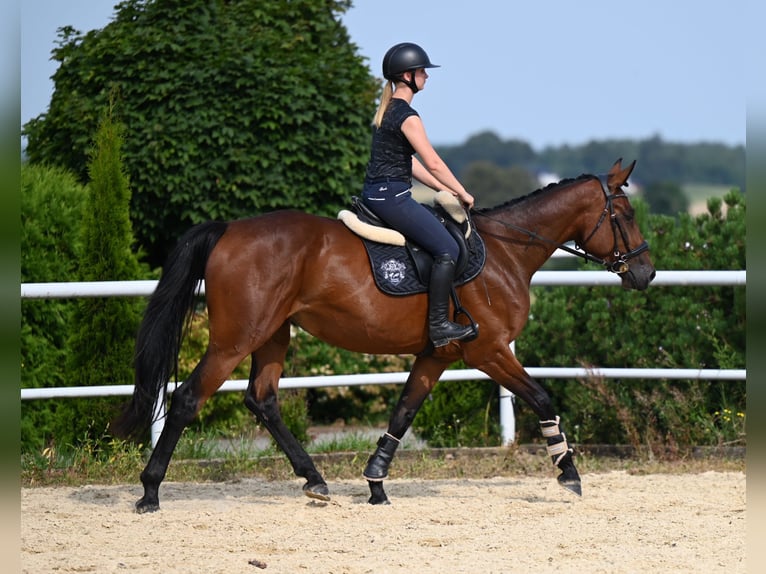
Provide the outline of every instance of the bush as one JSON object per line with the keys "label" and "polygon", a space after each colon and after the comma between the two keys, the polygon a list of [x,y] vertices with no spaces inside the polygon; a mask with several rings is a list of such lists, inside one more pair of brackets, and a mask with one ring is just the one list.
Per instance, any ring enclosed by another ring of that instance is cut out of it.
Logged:
{"label": "bush", "polygon": [[428,397],[414,420],[413,427],[419,437],[427,441],[430,447],[440,447],[495,446],[500,444],[500,438],[498,386],[490,381],[457,381],[439,383]]}
{"label": "bush", "polygon": [[[61,168],[23,164],[21,170],[21,281],[25,283],[66,281],[73,280],[79,264],[80,222],[86,198],[86,189],[76,181],[74,175]],[[22,299],[21,308],[21,361],[20,380],[22,388],[61,387],[65,382],[65,370],[59,367],[66,361],[66,341],[75,303],[67,300]],[[21,451],[42,449],[52,438],[54,421],[60,402],[46,401],[21,401]]]}

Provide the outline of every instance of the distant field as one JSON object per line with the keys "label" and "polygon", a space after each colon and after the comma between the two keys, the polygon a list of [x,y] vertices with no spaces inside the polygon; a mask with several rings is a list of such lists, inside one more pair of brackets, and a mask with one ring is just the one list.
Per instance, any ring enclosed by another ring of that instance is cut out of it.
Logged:
{"label": "distant field", "polygon": [[689,199],[690,202],[694,202],[702,200],[706,200],[710,197],[723,197],[731,188],[731,186],[723,185],[701,184],[682,184],[682,190]]}
{"label": "distant field", "polygon": [[682,190],[689,200],[689,212],[694,215],[705,212],[708,199],[712,197],[722,197],[731,190],[731,186],[723,185],[699,184],[683,184]]}

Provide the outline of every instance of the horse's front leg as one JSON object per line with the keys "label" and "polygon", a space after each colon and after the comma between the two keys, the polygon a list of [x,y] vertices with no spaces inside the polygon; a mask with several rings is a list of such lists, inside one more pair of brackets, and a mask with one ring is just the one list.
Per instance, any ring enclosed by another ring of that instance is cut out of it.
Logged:
{"label": "horse's front leg", "polygon": [[582,495],[581,480],[573,459],[574,451],[567,441],[565,433],[561,431],[559,423],[560,419],[557,415],[554,419],[542,420],[540,422],[543,437],[547,440],[547,451],[552,460],[553,464],[562,471],[557,479],[560,485],[566,489],[580,496]]}
{"label": "horse's front leg", "polygon": [[368,460],[363,476],[368,480],[371,496],[368,502],[374,505],[390,503],[383,488],[383,482],[388,476],[388,469],[402,438],[410,426],[425,399],[433,388],[447,364],[431,357],[419,357],[415,362],[398,402],[391,415],[387,431],[378,441],[376,450]]}
{"label": "horse's front leg", "polygon": [[565,434],[561,429],[559,416],[555,415],[548,393],[524,369],[509,348],[501,350],[490,362],[477,366],[494,380],[529,404],[540,419],[542,434],[546,441],[547,452],[553,463],[561,472],[557,479],[559,484],[566,489],[580,496],[582,495],[581,479],[574,463],[574,450],[569,444]]}
{"label": "horse's front leg", "polygon": [[330,501],[328,486],[309,455],[291,432],[282,419],[277,398],[278,382],[283,370],[283,364],[290,338],[289,323],[286,322],[268,343],[252,354],[252,362],[249,383],[245,398],[246,406],[268,430],[281,450],[286,454],[296,475],[305,478],[307,482],[303,487],[304,494],[312,498],[324,501]]}

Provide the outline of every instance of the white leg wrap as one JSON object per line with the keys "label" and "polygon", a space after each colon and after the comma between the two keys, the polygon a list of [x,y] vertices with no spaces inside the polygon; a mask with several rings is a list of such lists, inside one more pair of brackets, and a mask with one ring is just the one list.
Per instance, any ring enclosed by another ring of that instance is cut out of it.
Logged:
{"label": "white leg wrap", "polygon": [[556,416],[556,420],[540,421],[542,434],[544,438],[552,437],[560,434],[559,424],[560,420],[560,416]]}
{"label": "white leg wrap", "polygon": [[573,449],[569,448],[566,438],[565,433],[560,433],[563,439],[562,441],[546,447],[548,453],[552,458],[557,457],[553,460],[553,464],[558,467],[558,465],[567,452],[573,452]]}
{"label": "white leg wrap", "polygon": [[542,436],[546,439],[548,443],[546,447],[548,453],[551,457],[555,466],[557,466],[568,452],[573,452],[567,442],[565,434],[561,432],[559,424],[561,418],[557,415],[554,420],[540,421]]}

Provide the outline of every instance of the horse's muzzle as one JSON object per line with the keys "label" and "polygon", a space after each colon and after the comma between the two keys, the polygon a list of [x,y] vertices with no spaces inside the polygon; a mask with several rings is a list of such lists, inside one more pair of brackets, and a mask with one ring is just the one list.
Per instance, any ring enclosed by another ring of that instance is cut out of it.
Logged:
{"label": "horse's muzzle", "polygon": [[653,266],[649,265],[636,263],[631,265],[622,262],[629,267],[625,272],[615,271],[620,274],[623,288],[627,290],[635,290],[642,291],[648,288],[649,285],[656,275],[656,271]]}

